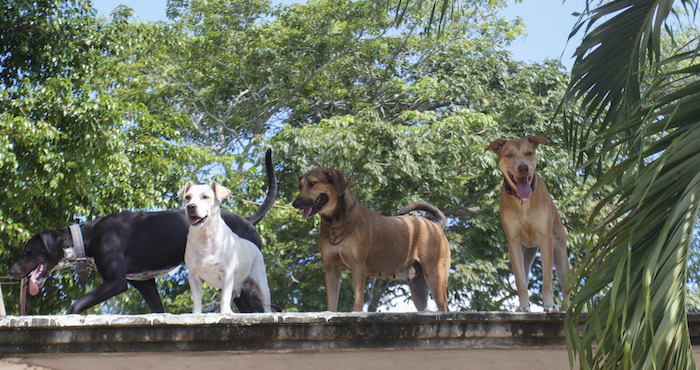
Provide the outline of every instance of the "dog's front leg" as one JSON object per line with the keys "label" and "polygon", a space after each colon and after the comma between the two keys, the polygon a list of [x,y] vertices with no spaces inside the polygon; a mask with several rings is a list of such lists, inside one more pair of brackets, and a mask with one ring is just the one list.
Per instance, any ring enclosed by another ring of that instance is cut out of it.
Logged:
{"label": "dog's front leg", "polygon": [[232,314],[231,303],[234,287],[234,275],[232,270],[228,275],[224,277],[223,287],[222,288],[221,295],[220,312],[223,314]]}
{"label": "dog's front leg", "polygon": [[332,264],[324,267],[325,273],[325,282],[327,293],[327,310],[333,312],[337,311],[341,278],[341,271],[339,266]]}
{"label": "dog's front leg", "polygon": [[127,290],[128,288],[126,279],[122,278],[113,278],[107,279],[106,277],[101,284],[97,287],[71,305],[68,310],[67,314],[77,314],[110,298]]}
{"label": "dog's front leg", "polygon": [[188,280],[190,285],[191,293],[193,304],[193,308],[192,313],[197,314],[202,313],[202,280],[191,268],[188,272]]}
{"label": "dog's front leg", "polygon": [[511,241],[509,238],[509,254],[516,284],[516,287],[519,299],[519,306],[516,312],[529,312],[530,310],[527,275],[528,277],[528,271],[525,270],[524,262],[523,249],[524,248],[519,241],[515,240]]}
{"label": "dog's front leg", "polygon": [[366,285],[366,274],[364,273],[364,269],[360,266],[356,266],[352,271],[354,291],[354,302],[353,311],[363,311],[364,303],[364,293]]}

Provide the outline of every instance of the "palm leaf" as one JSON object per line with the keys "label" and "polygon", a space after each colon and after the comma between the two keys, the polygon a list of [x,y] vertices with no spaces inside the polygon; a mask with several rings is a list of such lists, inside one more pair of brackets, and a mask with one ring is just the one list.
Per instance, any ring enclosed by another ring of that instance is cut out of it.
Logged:
{"label": "palm leaf", "polygon": [[[573,30],[585,30],[586,34],[574,54],[576,58],[572,73],[571,85],[564,99],[564,105],[573,106],[578,103],[587,118],[588,124],[579,126],[570,116],[566,128],[566,144],[572,151],[581,149],[577,143],[586,143],[595,133],[605,129],[627,115],[640,102],[640,83],[648,72],[650,65],[658,60],[663,21],[670,15],[673,0],[620,0],[610,2],[592,10],[587,17],[581,17]],[[590,157],[593,152],[589,149],[586,153]],[[581,156],[578,161],[583,161],[586,156]],[[683,0],[684,5],[693,1]]]}
{"label": "palm leaf", "polygon": [[[687,264],[692,235],[700,209],[700,88],[698,56],[700,49],[683,49],[668,57],[660,55],[660,34],[664,27],[664,20],[671,12],[672,1],[639,1],[615,1],[593,10],[587,21],[587,34],[577,52],[577,59],[564,107],[583,106],[584,125],[568,127],[571,148],[585,154],[585,166],[591,166],[611,157],[619,158],[614,166],[599,178],[591,192],[606,188],[615,189],[596,207],[591,219],[591,226],[605,209],[614,209],[598,227],[585,259],[574,269],[572,305],[567,317],[566,331],[572,362],[577,355],[582,368],[694,369],[685,309]],[[579,334],[577,323],[587,310],[588,320]],[[599,27],[592,26],[602,17],[609,17]],[[697,6],[697,1],[682,1],[683,5]],[[583,29],[583,22],[576,27]]]}

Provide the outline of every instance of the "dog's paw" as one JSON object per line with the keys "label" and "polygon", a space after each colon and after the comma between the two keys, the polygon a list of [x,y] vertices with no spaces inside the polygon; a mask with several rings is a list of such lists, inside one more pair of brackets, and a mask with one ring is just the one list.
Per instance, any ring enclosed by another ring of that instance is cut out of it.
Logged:
{"label": "dog's paw", "polygon": [[529,306],[525,307],[521,306],[516,309],[516,312],[524,312],[529,313],[530,311],[530,310]]}
{"label": "dog's paw", "polygon": [[544,312],[549,313],[555,313],[560,312],[559,308],[555,305],[552,306],[544,307]]}

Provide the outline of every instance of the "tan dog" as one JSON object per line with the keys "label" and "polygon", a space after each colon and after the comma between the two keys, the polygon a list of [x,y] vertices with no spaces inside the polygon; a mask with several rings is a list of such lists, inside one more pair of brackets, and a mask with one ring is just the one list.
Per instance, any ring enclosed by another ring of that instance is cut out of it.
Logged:
{"label": "tan dog", "polygon": [[558,311],[553,299],[553,265],[555,266],[564,294],[563,309],[568,305],[567,276],[569,269],[567,249],[566,233],[557,210],[542,179],[535,172],[537,161],[536,150],[539,144],[547,145],[548,141],[539,136],[528,136],[522,139],[511,140],[497,139],[488,146],[484,151],[492,151],[498,155],[500,169],[504,177],[500,198],[500,213],[504,230],[508,240],[508,248],[519,298],[519,307],[516,311],[529,312],[528,284],[530,271],[538,248],[542,259],[543,282],[542,289],[544,310],[549,313]]}
{"label": "tan dog", "polygon": [[413,302],[419,311],[425,310],[430,292],[439,310],[448,312],[446,288],[451,261],[449,244],[443,232],[446,222],[445,216],[435,207],[426,203],[411,203],[398,213],[404,214],[414,210],[421,210],[431,213],[435,219],[434,223],[420,216],[403,216],[387,217],[376,213],[357,201],[355,197],[347,188],[349,178],[346,174],[324,167],[314,169],[299,177],[299,194],[293,204],[295,208],[302,209],[305,219],[318,213],[321,217],[321,227],[318,241],[325,271],[325,282],[327,293],[327,306],[329,311],[336,311],[341,278],[341,267],[352,271],[354,290],[354,311],[363,311],[366,277],[396,280],[407,280],[411,290]]}

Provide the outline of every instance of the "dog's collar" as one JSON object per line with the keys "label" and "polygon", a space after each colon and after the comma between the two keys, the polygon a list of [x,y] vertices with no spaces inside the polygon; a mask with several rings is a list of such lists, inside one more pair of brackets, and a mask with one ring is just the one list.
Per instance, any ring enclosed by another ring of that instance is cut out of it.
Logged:
{"label": "dog's collar", "polygon": [[[69,228],[71,234],[73,249],[75,254],[75,258],[74,258],[78,265],[77,271],[79,284],[84,289],[86,284],[87,264],[87,260],[83,236],[82,235],[81,229],[79,224],[73,224]],[[66,256],[69,260],[71,259],[67,256]]]}
{"label": "dog's collar", "polygon": [[[514,196],[521,201],[522,204],[523,200],[518,196],[516,191],[510,187],[510,186],[508,182],[504,176],[504,178],[503,183],[506,194]],[[531,188],[533,193],[534,193],[536,186],[536,181],[537,177],[535,172],[533,175],[530,185]]]}
{"label": "dog's collar", "polygon": [[[347,226],[344,221],[342,224],[334,226],[333,224],[334,218],[333,216],[322,216],[321,218],[323,223],[327,224],[329,229],[328,241],[332,246],[336,246],[343,242],[345,234],[345,227]],[[351,211],[355,206],[357,204],[357,200],[354,196],[344,197],[345,192],[338,197],[343,200],[343,204],[345,207],[346,200],[350,202],[350,204],[347,209],[343,209],[342,213],[347,213]],[[341,216],[342,219],[346,216]]]}

